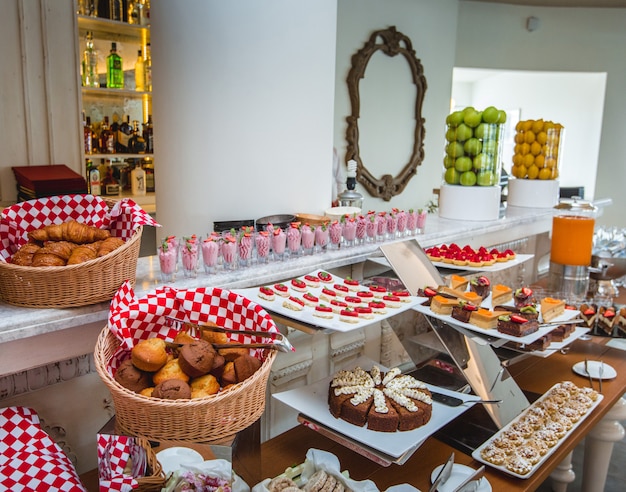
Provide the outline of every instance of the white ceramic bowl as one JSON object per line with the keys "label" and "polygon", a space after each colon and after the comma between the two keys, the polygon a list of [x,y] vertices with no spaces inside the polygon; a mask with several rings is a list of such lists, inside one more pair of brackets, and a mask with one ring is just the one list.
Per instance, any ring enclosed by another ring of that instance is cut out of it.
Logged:
{"label": "white ceramic bowl", "polygon": [[332,220],[339,220],[343,216],[347,214],[352,215],[354,214],[359,215],[361,212],[361,208],[355,207],[350,207],[345,206],[341,207],[334,207],[330,208],[325,211],[325,215]]}

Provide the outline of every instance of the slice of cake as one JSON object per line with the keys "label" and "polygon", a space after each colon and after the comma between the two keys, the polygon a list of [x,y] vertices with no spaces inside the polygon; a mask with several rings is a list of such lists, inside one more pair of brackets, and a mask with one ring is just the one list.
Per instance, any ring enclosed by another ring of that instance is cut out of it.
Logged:
{"label": "slice of cake", "polygon": [[466,290],[469,284],[469,280],[463,276],[452,274],[449,279],[449,285],[452,289],[457,290],[462,292]]}
{"label": "slice of cake", "polygon": [[437,289],[432,287],[426,287],[418,290],[417,296],[420,297],[426,297],[426,301],[421,304],[429,307],[433,297],[437,295]]}
{"label": "slice of cake", "polygon": [[590,328],[594,326],[596,321],[598,312],[597,305],[593,304],[589,304],[583,303],[579,308],[581,316],[583,320],[585,325]]}
{"label": "slice of cake", "polygon": [[617,321],[616,319],[615,325],[620,333],[620,334],[625,335],[626,335],[626,308],[621,308],[617,316]]}
{"label": "slice of cake", "polygon": [[454,306],[458,305],[458,299],[451,299],[440,295],[436,295],[438,296],[433,297],[431,303],[430,308],[434,313],[444,315],[450,315]]}
{"label": "slice of cake", "polygon": [[481,296],[482,299],[486,298],[489,294],[490,288],[490,283],[489,279],[485,276],[479,276],[471,279],[470,284],[470,290]]}
{"label": "slice of cake", "polygon": [[515,314],[498,316],[497,327],[499,332],[513,336],[520,337],[526,336],[535,332],[538,330],[539,326],[537,321],[532,321]]}
{"label": "slice of cake", "polygon": [[571,324],[564,324],[560,325],[549,332],[552,337],[552,341],[557,342],[562,342],[572,334],[575,329],[575,326]]}
{"label": "slice of cake", "polygon": [[597,323],[597,327],[601,330],[603,334],[612,335],[613,330],[617,317],[617,312],[615,306],[601,306],[598,311]]}
{"label": "slice of cake", "polygon": [[545,323],[549,322],[563,313],[565,309],[565,301],[549,297],[545,297],[547,298],[542,299],[540,305],[540,309],[543,321]]}
{"label": "slice of cake", "polygon": [[533,290],[529,287],[522,287],[515,290],[513,296],[515,306],[519,308],[528,305],[537,304],[535,299]]}
{"label": "slice of cake", "polygon": [[491,300],[492,306],[504,304],[512,300],[513,292],[511,288],[507,286],[501,284],[497,284],[493,286],[491,293]]}
{"label": "slice of cake", "polygon": [[521,316],[529,320],[538,320],[539,316],[539,313],[537,309],[534,305],[525,306],[521,308],[509,305],[497,305],[493,307],[493,311],[501,311],[505,312],[509,314],[516,314]]}
{"label": "slice of cake", "polygon": [[475,292],[469,291],[463,293],[458,299],[466,302],[471,303],[479,307],[483,300],[481,296]]}
{"label": "slice of cake", "polygon": [[464,323],[468,323],[471,314],[479,308],[475,305],[464,301],[459,301],[457,305],[452,308],[451,316],[455,319]]}
{"label": "slice of cake", "polygon": [[498,322],[498,317],[503,314],[500,312],[496,312],[482,308],[481,308],[472,313],[471,312],[469,323],[483,329],[496,329]]}

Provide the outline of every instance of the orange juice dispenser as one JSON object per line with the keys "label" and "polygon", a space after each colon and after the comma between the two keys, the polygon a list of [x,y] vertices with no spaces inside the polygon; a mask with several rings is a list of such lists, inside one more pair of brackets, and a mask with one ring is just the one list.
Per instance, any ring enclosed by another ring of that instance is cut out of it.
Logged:
{"label": "orange juice dispenser", "polygon": [[597,208],[588,202],[575,198],[569,200],[564,200],[555,206],[555,213],[553,217],[550,259],[549,282],[549,290],[569,299],[581,299],[586,296],[589,284],[589,271],[591,265],[595,220],[597,213]]}

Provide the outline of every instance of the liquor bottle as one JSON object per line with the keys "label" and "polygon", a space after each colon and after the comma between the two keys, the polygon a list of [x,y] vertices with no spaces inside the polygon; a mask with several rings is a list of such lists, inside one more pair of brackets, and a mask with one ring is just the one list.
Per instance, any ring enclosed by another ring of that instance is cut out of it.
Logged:
{"label": "liquor bottle", "polygon": [[146,143],[143,137],[139,131],[139,123],[137,120],[133,120],[133,126],[132,135],[128,142],[128,148],[130,153],[142,154],[146,152]]}
{"label": "liquor bottle", "polygon": [[109,0],[109,19],[117,21],[123,21],[123,4],[122,0]]}
{"label": "liquor bottle", "polygon": [[127,17],[129,24],[141,25],[145,25],[144,12],[144,2],[140,0],[128,0]]}
{"label": "liquor bottle", "polygon": [[135,77],[136,91],[145,91],[145,65],[141,50],[138,50],[138,57],[135,63]]}
{"label": "liquor bottle", "polygon": [[129,141],[132,136],[133,132],[133,128],[130,124],[130,116],[126,115],[124,120],[119,126],[117,130],[116,143],[116,152],[121,153],[126,153],[130,152]]}
{"label": "liquor bottle", "polygon": [[153,138],[153,130],[152,115],[148,115],[148,121],[143,124],[143,137],[146,143],[146,153],[154,153]]}
{"label": "liquor bottle", "polygon": [[154,164],[152,158],[146,158],[142,160],[142,166],[146,174],[146,192],[155,192],[155,187]]}
{"label": "liquor bottle", "polygon": [[145,90],[151,93],[152,89],[152,83],[151,60],[151,47],[150,43],[147,43],[146,48],[146,54],[144,62],[145,66]]}
{"label": "liquor bottle", "polygon": [[89,116],[83,118],[84,145],[84,151],[86,155],[94,153],[93,130],[91,127],[91,120]]}
{"label": "liquor bottle", "polygon": [[98,0],[78,0],[77,5],[77,14],[82,15],[96,17],[98,16]]}
{"label": "liquor bottle", "polygon": [[139,0],[140,6],[140,20],[139,25],[146,26],[150,25],[150,0]]}
{"label": "liquor bottle", "polygon": [[101,188],[100,173],[98,167],[94,166],[92,161],[88,159],[87,163],[88,169],[88,178],[89,192],[93,195],[101,195]]}
{"label": "liquor bottle", "polygon": [[112,42],[110,54],[107,57],[107,88],[124,88],[124,75],[121,56],[117,52],[117,46],[116,42]]}
{"label": "liquor bottle", "polygon": [[97,64],[98,52],[94,49],[92,32],[87,32],[86,37],[86,47],[83,53],[82,66],[82,85],[86,87],[99,87],[99,81],[97,69]]}
{"label": "liquor bottle", "polygon": [[100,141],[99,148],[102,153],[111,154],[115,153],[116,143],[116,139],[115,135],[109,126],[109,117],[105,115],[100,134]]}
{"label": "liquor bottle", "polygon": [[142,196],[146,194],[146,184],[145,171],[141,167],[138,160],[135,164],[135,168],[131,172],[131,193],[136,196]]}

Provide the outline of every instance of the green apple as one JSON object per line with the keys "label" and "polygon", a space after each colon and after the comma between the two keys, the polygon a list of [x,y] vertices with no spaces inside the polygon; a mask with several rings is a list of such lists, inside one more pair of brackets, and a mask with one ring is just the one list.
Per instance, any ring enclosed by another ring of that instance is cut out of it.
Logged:
{"label": "green apple", "polygon": [[460,142],[463,142],[469,139],[473,136],[473,129],[463,123],[457,127],[456,132],[456,140]]}
{"label": "green apple", "polygon": [[471,111],[468,111],[464,116],[464,123],[468,126],[472,128],[476,127],[481,123],[482,119],[481,113],[475,110]]}
{"label": "green apple", "polygon": [[473,166],[473,162],[471,158],[466,156],[462,156],[457,158],[454,165],[455,169],[461,173],[471,170]]}
{"label": "green apple", "polygon": [[495,173],[491,171],[482,171],[477,174],[476,179],[476,183],[480,186],[491,186],[495,185]]}
{"label": "green apple", "polygon": [[461,143],[454,141],[456,142],[450,142],[446,147],[446,154],[452,158],[456,158],[464,155],[463,145]]}
{"label": "green apple", "polygon": [[499,118],[497,122],[497,123],[501,124],[505,123],[507,119],[507,115],[505,111],[504,110],[500,110],[499,113]]}
{"label": "green apple", "polygon": [[493,156],[485,153],[480,153],[474,157],[473,162],[473,168],[477,171],[485,170],[493,168]]}
{"label": "green apple", "polygon": [[446,119],[446,124],[450,125],[452,127],[456,127],[462,123],[463,121],[463,112],[461,111],[455,111],[447,116]]}
{"label": "green apple", "polygon": [[455,128],[449,127],[447,130],[445,135],[446,141],[450,142],[458,140],[457,139],[456,135],[457,133],[457,128]]}
{"label": "green apple", "polygon": [[462,173],[460,177],[460,184],[464,186],[474,186],[476,183],[476,175],[475,173],[471,171],[467,171],[467,172]]}
{"label": "green apple", "polygon": [[444,175],[444,179],[447,184],[451,184],[454,185],[459,184],[460,180],[460,173],[453,167],[447,169]]}
{"label": "green apple", "polygon": [[446,169],[454,167],[456,159],[447,155],[445,155],[443,160],[444,166]]}
{"label": "green apple", "polygon": [[489,106],[484,111],[483,109],[482,118],[485,123],[496,123],[499,121],[500,113],[498,109],[493,106]]}
{"label": "green apple", "polygon": [[481,124],[477,126],[474,130],[474,137],[484,140],[489,139],[495,139],[497,132],[497,125],[485,123],[481,123]]}
{"label": "green apple", "polygon": [[465,153],[473,156],[477,155],[481,152],[482,148],[482,143],[478,138],[472,137],[464,143],[464,149]]}
{"label": "green apple", "polygon": [[490,154],[495,154],[497,150],[497,141],[495,140],[484,140],[482,143],[482,152]]}

